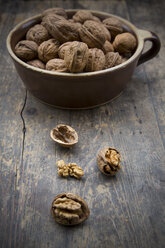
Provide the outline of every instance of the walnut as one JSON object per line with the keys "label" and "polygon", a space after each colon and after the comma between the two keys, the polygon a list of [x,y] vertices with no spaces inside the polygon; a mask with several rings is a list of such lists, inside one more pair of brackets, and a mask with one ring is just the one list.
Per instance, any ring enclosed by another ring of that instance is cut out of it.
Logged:
{"label": "walnut", "polygon": [[120,163],[121,161],[121,156],[119,152],[114,148],[109,147],[101,150],[98,154],[97,159],[97,163],[98,167],[102,173],[108,176],[114,176],[121,167]]}
{"label": "walnut", "polygon": [[130,33],[124,33],[117,35],[114,40],[113,45],[116,51],[122,54],[125,53],[129,53],[133,52],[137,45],[136,38]]}
{"label": "walnut", "polygon": [[68,177],[69,175],[78,178],[76,179],[80,179],[84,174],[84,173],[81,167],[80,167],[75,163],[74,163],[64,164],[66,163],[62,160],[58,160],[60,161],[57,161],[58,170],[58,174],[59,176]]}
{"label": "walnut", "polygon": [[46,67],[47,70],[61,72],[68,72],[68,70],[65,64],[65,61],[61,59],[57,58],[53,59],[52,59],[47,62]]}
{"label": "walnut", "polygon": [[88,59],[88,50],[89,50],[87,45],[86,44],[82,42],[74,41],[66,50],[64,56],[64,60],[67,67],[70,72],[82,72],[84,69],[87,63]]}
{"label": "walnut", "polygon": [[54,15],[48,15],[43,18],[43,22],[42,23],[47,29],[51,35],[61,43],[66,43],[64,42],[70,41],[79,40],[78,26],[74,23],[69,22],[65,19],[57,20],[56,19]]}
{"label": "walnut", "polygon": [[23,40],[21,41],[20,41],[16,44],[15,49],[15,54],[21,59],[25,61],[28,61],[36,58],[38,54],[37,52],[38,48],[38,46],[34,41]]}
{"label": "walnut", "polygon": [[123,31],[122,23],[116,18],[112,17],[110,17],[105,19],[104,18],[103,23],[108,30],[110,31],[112,38],[115,38],[116,35],[122,33]]}
{"label": "walnut", "polygon": [[87,20],[93,20],[93,16],[94,17],[90,11],[88,10],[80,10],[76,12],[73,16],[74,17],[72,17],[75,22],[78,22],[83,23]]}
{"label": "walnut", "polygon": [[101,22],[100,18],[99,18],[95,16],[94,15],[92,20],[97,22],[101,23]]}
{"label": "walnut", "polygon": [[110,34],[108,30],[104,27],[104,25],[94,21],[85,21],[81,28],[79,29],[79,33],[82,41],[86,43],[90,48],[102,48],[102,47],[107,39],[111,40],[110,39]]}
{"label": "walnut", "polygon": [[26,63],[28,64],[41,69],[45,69],[45,64],[41,61],[38,59],[34,59],[36,60],[31,60]]}
{"label": "walnut", "polygon": [[54,128],[51,130],[50,135],[53,140],[59,144],[65,147],[70,147],[77,143],[78,141],[78,135],[76,131],[71,127],[67,125],[63,124],[60,124],[58,125]]}
{"label": "walnut", "polygon": [[122,58],[118,52],[110,52],[106,54],[105,57],[105,67],[104,67],[105,69],[113,67],[118,65],[122,63]]}
{"label": "walnut", "polygon": [[38,24],[34,25],[32,28],[31,27],[28,31],[26,35],[26,39],[29,40],[31,40],[35,42],[39,45],[44,41],[48,40],[50,37],[50,36],[47,30],[44,26],[40,24]]}
{"label": "walnut", "polygon": [[66,11],[62,8],[50,8],[46,10],[42,13],[42,17],[43,16],[54,14],[61,16],[62,16],[67,19],[67,15]]}
{"label": "walnut", "polygon": [[54,22],[61,20],[66,20],[64,17],[56,14],[49,14],[51,15],[47,15],[43,16],[41,24],[45,27],[48,31],[52,29],[50,28],[54,25],[51,23],[56,23]]}
{"label": "walnut", "polygon": [[59,224],[68,225],[75,225],[79,224],[84,221],[89,217],[90,212],[87,204],[80,196],[70,193],[63,193],[56,196],[52,203],[51,210],[52,215]]}
{"label": "walnut", "polygon": [[107,40],[106,40],[103,46],[103,51],[106,53],[110,52],[114,52],[114,49],[112,44]]}
{"label": "walnut", "polygon": [[101,50],[97,48],[92,48],[90,49],[89,50],[89,55],[87,64],[85,68],[85,71],[89,71],[89,72],[101,70],[104,68],[105,62],[105,56],[102,50]]}
{"label": "walnut", "polygon": [[69,45],[73,44],[71,43],[73,42],[66,42],[64,43],[60,46],[58,50],[58,54],[61,59],[64,59],[64,55],[66,50],[68,49]]}
{"label": "walnut", "polygon": [[58,49],[60,45],[58,41],[54,39],[49,39],[49,40],[42,42],[38,48],[38,55],[39,59],[46,63],[48,61],[57,57],[58,57]]}

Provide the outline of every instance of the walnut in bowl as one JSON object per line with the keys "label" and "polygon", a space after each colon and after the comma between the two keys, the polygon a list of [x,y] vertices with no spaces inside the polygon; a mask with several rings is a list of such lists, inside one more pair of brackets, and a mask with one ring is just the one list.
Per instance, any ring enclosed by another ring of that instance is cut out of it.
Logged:
{"label": "walnut in bowl", "polygon": [[50,137],[57,143],[62,146],[67,147],[71,147],[77,143],[78,141],[78,135],[76,131],[71,127],[67,125],[63,124],[60,124],[58,125],[50,131]]}

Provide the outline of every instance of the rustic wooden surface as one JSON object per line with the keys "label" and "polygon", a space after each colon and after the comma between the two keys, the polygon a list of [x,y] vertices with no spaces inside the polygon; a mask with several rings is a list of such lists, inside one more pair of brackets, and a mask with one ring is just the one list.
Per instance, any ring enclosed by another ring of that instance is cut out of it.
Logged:
{"label": "rustic wooden surface", "polygon": [[[0,8],[0,52],[1,56],[0,63],[0,247],[5,248],[59,248],[63,247],[76,248],[163,248],[165,244],[165,128],[165,34],[164,30],[165,24],[164,12],[165,4],[164,0],[158,1],[105,0],[95,1],[90,0],[42,1],[7,1],[1,1]],[[92,110],[72,111],[55,109],[41,104],[28,93],[22,83],[7,52],[6,45],[6,37],[12,27],[24,19],[52,6],[60,6],[66,8],[81,8],[94,9],[116,14],[129,20],[140,28],[154,31],[158,34],[162,42],[162,47],[158,56],[150,61],[138,67],[135,72],[130,84],[121,96],[113,102]],[[71,192],[76,193],[83,197],[87,202],[91,211],[90,217],[85,223],[75,227],[64,227],[56,224],[50,215],[50,205],[55,195],[62,192]],[[111,145],[119,149],[122,155],[122,169],[115,178],[109,179],[98,171],[96,164],[96,154],[102,147]],[[50,129],[60,123],[65,123],[70,125],[79,132],[79,143],[72,149],[61,148],[52,141],[49,136]],[[85,169],[85,177],[80,181],[72,179],[62,179],[57,176],[56,160],[61,159],[67,162],[76,162]]]}

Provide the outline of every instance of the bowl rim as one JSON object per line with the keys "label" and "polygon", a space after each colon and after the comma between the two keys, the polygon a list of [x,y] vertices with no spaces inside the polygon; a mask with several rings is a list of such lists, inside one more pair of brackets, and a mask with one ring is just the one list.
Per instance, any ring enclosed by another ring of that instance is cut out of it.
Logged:
{"label": "bowl rim", "polygon": [[[11,39],[14,32],[20,28],[20,27],[28,22],[42,17],[42,13],[28,18],[17,24],[9,33],[7,37],[6,43],[8,51],[10,55],[16,62],[20,64],[27,69],[29,69],[33,71],[48,75],[66,77],[75,77],[73,78],[82,77],[86,77],[98,75],[99,76],[103,74],[119,70],[126,67],[139,56],[142,50],[144,45],[144,41],[142,37],[140,37],[139,33],[139,29],[133,24],[127,20],[123,18],[113,14],[101,11],[93,10],[89,10],[93,14],[107,16],[104,18],[114,17],[118,19],[132,30],[136,36],[138,43],[136,50],[132,56],[127,60],[121,64],[118,65],[114,67],[102,70],[91,72],[72,73],[64,72],[56,72],[38,68],[28,64],[16,56],[11,47]],[[75,12],[81,9],[67,9],[65,10],[67,13],[71,12]]]}

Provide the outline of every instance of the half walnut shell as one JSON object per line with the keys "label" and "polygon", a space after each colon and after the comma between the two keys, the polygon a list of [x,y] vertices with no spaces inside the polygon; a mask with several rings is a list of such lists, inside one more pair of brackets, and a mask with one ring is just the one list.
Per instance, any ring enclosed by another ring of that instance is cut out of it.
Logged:
{"label": "half walnut shell", "polygon": [[50,137],[56,142],[60,145],[64,147],[71,147],[78,142],[78,135],[76,131],[71,127],[67,125],[63,124],[60,124],[58,125],[50,131]]}
{"label": "half walnut shell", "polygon": [[71,226],[72,225],[76,225],[81,223],[86,220],[89,216],[90,212],[87,204],[86,201],[79,196],[75,194],[69,193],[62,193],[58,195],[57,195],[53,201],[52,204],[51,209],[51,213],[52,215],[59,224]]}

